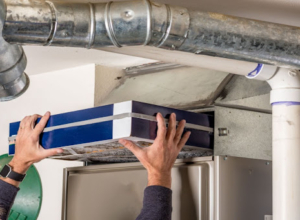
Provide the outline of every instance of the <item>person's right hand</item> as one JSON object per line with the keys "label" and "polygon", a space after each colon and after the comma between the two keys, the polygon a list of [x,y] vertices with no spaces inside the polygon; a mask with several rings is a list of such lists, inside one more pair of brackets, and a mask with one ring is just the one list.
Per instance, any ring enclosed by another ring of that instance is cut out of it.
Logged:
{"label": "person's right hand", "polygon": [[[9,164],[13,169],[17,173],[25,174],[26,172],[33,163],[41,161],[43,159],[63,152],[63,149],[52,149],[46,150],[39,144],[40,135],[43,131],[45,127],[50,116],[50,112],[47,112],[43,117],[37,114],[30,116],[25,117],[21,122],[18,133],[16,139],[15,150],[15,154],[12,160]],[[36,121],[40,117],[42,117],[39,123],[35,125]]]}
{"label": "person's right hand", "polygon": [[172,113],[169,120],[169,125],[167,130],[163,116],[159,112],[157,115],[158,126],[157,137],[154,142],[150,147],[146,147],[142,148],[138,146],[132,142],[124,139],[120,139],[120,143],[130,150],[140,161],[147,170],[148,172],[148,186],[154,185],[158,185],[166,187],[171,189],[171,169],[180,151],[183,147],[187,141],[190,135],[190,132],[187,132],[182,136],[186,122],[184,120],[180,122],[176,130],[176,115]]}

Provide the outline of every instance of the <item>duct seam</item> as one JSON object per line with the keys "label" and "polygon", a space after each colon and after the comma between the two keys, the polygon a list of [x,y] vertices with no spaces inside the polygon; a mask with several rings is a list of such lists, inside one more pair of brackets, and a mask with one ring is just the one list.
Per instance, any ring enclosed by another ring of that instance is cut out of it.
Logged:
{"label": "duct seam", "polygon": [[5,84],[2,84],[3,91],[4,90],[8,90],[13,87],[16,85],[14,84],[16,84],[20,81],[22,80],[23,76],[23,74],[21,75],[17,78],[12,81]]}
{"label": "duct seam", "polygon": [[1,71],[0,74],[1,75],[3,73],[7,72],[11,70],[17,65],[18,65],[18,63],[22,60],[24,53],[23,49],[22,47],[20,57],[19,58],[13,66],[9,67],[6,69]]}
{"label": "duct seam", "polygon": [[179,51],[179,49],[185,42],[188,37],[191,27],[191,21],[190,23],[191,20],[189,12],[188,13],[188,26],[184,35],[183,36],[184,39],[183,40],[180,45],[179,44],[177,48]]}
{"label": "duct seam", "polygon": [[107,33],[111,41],[115,46],[120,48],[121,47],[122,47],[117,40],[113,29],[112,21],[111,16],[110,9],[112,2],[110,2],[106,4],[105,11],[105,16],[104,14],[105,20],[105,24],[107,31]]}
{"label": "duct seam", "polygon": [[[29,86],[30,82],[29,78],[26,73],[25,73],[20,76],[20,77],[16,79],[12,85],[8,87],[6,86],[7,87],[1,86],[7,91],[9,91],[15,87],[22,87],[20,91],[16,94],[12,95],[6,95],[5,97],[1,97],[0,95],[0,102],[7,101],[9,101],[16,98],[20,96],[26,92]],[[0,90],[1,93],[3,90],[2,91]]]}
{"label": "duct seam", "polygon": [[49,46],[51,45],[54,38],[56,34],[57,28],[57,23],[56,10],[55,6],[52,2],[48,1],[45,2],[49,5],[51,11],[52,17],[51,30],[48,38],[45,44],[43,45],[45,46]]}
{"label": "duct seam", "polygon": [[95,24],[96,26],[95,17],[95,12],[93,4],[89,3],[90,13],[90,31],[89,42],[87,46],[88,50],[89,49],[93,46],[95,38],[95,27],[96,29]]}
{"label": "duct seam", "polygon": [[23,48],[21,48],[21,53],[20,57],[14,65],[5,70],[1,72],[0,73],[0,77],[1,75],[1,74],[5,74],[5,73],[10,71],[14,69],[18,64],[19,66],[19,64],[22,60],[24,55],[25,55]]}
{"label": "duct seam", "polygon": [[152,12],[151,3],[147,0],[145,0],[147,7],[147,33],[144,45],[146,45],[151,41],[151,37],[152,23],[152,15],[151,17]]}
{"label": "duct seam", "polygon": [[168,39],[171,28],[172,22],[172,16],[171,12],[172,13],[169,5],[166,4],[165,7],[166,5],[167,13],[167,27],[166,31],[163,36],[162,40],[159,42],[157,47],[161,47],[167,40]]}

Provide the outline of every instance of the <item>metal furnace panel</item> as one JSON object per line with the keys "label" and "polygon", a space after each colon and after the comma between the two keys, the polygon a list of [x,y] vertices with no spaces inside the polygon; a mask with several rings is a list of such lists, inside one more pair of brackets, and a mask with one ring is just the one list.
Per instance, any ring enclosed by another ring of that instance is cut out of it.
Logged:
{"label": "metal furnace panel", "polygon": [[[140,163],[131,163],[129,164],[99,165],[80,168],[70,168],[65,171],[65,179],[64,210],[62,219],[67,220],[88,220],[103,219],[112,220],[117,219],[128,220],[132,220],[137,217],[141,210],[143,202],[143,194],[144,190],[147,185],[147,173]],[[178,159],[172,171],[173,185],[172,183],[173,197],[173,207],[172,220],[213,220],[212,198],[213,196],[213,170],[211,157],[205,157],[201,158],[197,158],[198,161],[188,165]]]}
{"label": "metal furnace panel", "polygon": [[271,161],[233,157],[220,156],[214,157],[215,161],[215,179],[216,195],[215,206],[216,220],[263,220],[266,215],[272,215],[272,165]]}

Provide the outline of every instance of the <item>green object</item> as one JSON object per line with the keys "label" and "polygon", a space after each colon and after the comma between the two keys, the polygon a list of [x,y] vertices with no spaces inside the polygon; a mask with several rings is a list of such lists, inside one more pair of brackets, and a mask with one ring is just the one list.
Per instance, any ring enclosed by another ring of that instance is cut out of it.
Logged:
{"label": "green object", "polygon": [[[39,214],[42,202],[42,186],[39,174],[37,170],[33,164],[28,171],[24,180],[20,185],[20,190],[18,193],[13,206],[10,213],[8,220],[36,220]],[[0,170],[7,164],[11,161],[12,157],[6,154],[0,156]]]}

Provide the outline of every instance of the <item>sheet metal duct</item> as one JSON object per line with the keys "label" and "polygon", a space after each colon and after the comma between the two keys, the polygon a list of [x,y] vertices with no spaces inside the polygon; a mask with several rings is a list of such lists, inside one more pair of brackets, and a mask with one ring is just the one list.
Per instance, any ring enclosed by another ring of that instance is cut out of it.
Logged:
{"label": "sheet metal duct", "polygon": [[143,1],[115,2],[91,4],[63,3],[45,1],[7,1],[7,13],[3,33],[4,38],[11,43],[96,48],[111,46],[149,45],[173,50],[177,50],[194,53],[269,64],[299,68],[300,64],[299,42],[300,28],[240,18],[213,13],[190,11],[186,8],[173,6],[142,0]]}
{"label": "sheet metal duct", "polygon": [[[299,68],[300,64],[299,41],[300,31],[299,27],[294,27],[240,18],[213,13],[190,11],[185,8],[156,3],[145,0],[139,1],[99,3],[93,4],[65,3],[46,1],[36,1],[24,0],[20,1],[10,0],[6,1],[6,5],[0,0],[1,19],[0,28],[4,25],[2,34],[5,40],[12,44],[27,44],[93,48],[100,48],[110,46],[119,47],[123,46],[144,45],[153,46],[171,50],[176,50],[205,55],[269,64],[286,67]],[[1,52],[0,56],[1,64],[0,71],[4,72],[13,67],[14,72],[2,74],[15,80],[22,79],[24,89],[27,81],[23,71],[25,67],[25,57],[20,46],[8,44],[0,37]],[[0,83],[3,87],[11,80],[4,79]],[[5,93],[2,98],[10,95]],[[10,49],[2,50],[6,47]]]}
{"label": "sheet metal duct", "polygon": [[6,10],[4,2],[0,0],[0,101],[7,101],[12,99],[22,94],[28,88],[29,82],[28,78],[24,72],[27,63],[25,55],[21,46],[9,44],[1,37],[2,30],[5,19]]}

